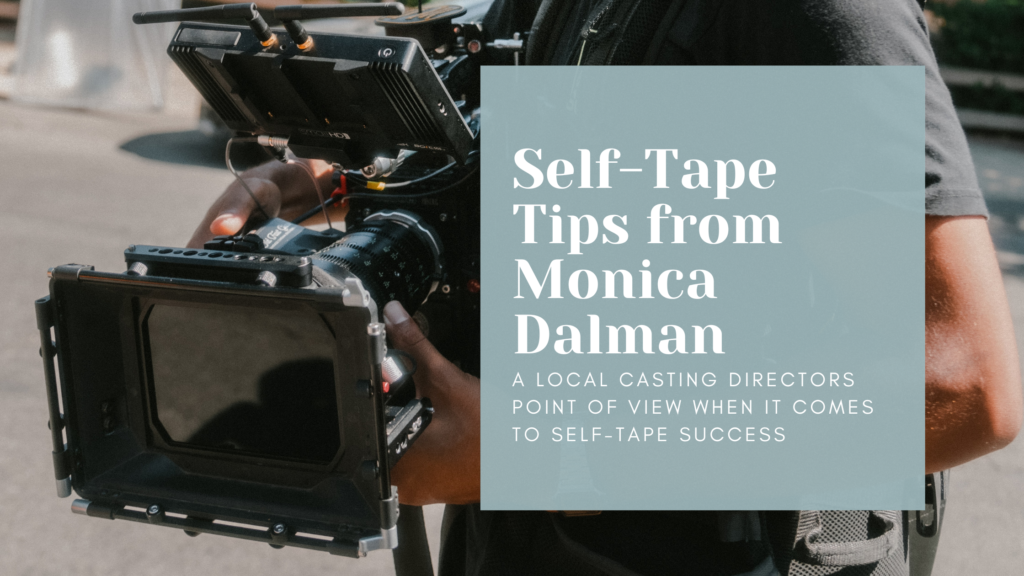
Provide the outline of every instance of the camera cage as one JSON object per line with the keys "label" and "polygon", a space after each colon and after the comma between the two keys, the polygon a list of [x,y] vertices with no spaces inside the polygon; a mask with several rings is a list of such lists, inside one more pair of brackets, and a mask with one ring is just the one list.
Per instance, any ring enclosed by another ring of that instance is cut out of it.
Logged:
{"label": "camera cage", "polygon": [[[96,272],[90,266],[68,265],[51,269],[50,295],[35,302],[45,370],[58,495],[69,496],[71,486],[82,497],[72,505],[73,511],[95,517],[129,520],[180,528],[191,534],[213,533],[269,543],[275,546],[295,546],[355,557],[397,545],[397,496],[390,485],[390,467],[430,421],[429,400],[413,400],[403,407],[385,408],[383,368],[385,349],[383,325],[372,321],[368,298],[352,293],[357,283],[342,288],[310,290]],[[147,315],[156,303],[189,306],[268,308],[303,312],[320,319],[336,337],[335,384],[341,448],[328,463],[224,451],[169,441],[160,432],[145,325]],[[396,414],[387,428],[383,418],[387,408]]]}

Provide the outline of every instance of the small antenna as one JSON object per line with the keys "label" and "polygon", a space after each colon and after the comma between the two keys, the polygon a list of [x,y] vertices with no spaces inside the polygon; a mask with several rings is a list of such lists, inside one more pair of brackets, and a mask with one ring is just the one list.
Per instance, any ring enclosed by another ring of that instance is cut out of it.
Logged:
{"label": "small antenna", "polygon": [[133,23],[142,24],[189,21],[216,21],[241,19],[246,21],[264,47],[269,47],[276,43],[276,37],[258,11],[255,3],[240,3],[211,7],[145,12],[133,14]]}
{"label": "small antenna", "polygon": [[293,5],[276,7],[273,13],[275,18],[283,23],[289,34],[299,49],[305,52],[311,51],[314,47],[313,41],[299,20],[369,16],[386,16],[401,15],[404,11],[404,6],[396,1],[386,3],[356,3],[341,5]]}
{"label": "small antenna", "polygon": [[281,6],[274,8],[273,14],[275,18],[281,21],[298,20],[304,20],[369,16],[396,16],[404,13],[404,6],[399,2],[387,2],[383,3],[354,3],[335,5],[314,4]]}

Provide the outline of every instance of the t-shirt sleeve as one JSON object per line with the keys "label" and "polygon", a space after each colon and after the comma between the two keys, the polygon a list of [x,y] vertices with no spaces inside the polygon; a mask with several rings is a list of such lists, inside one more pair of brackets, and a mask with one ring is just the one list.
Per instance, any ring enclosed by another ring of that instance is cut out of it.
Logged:
{"label": "t-shirt sleeve", "polygon": [[930,43],[922,11],[915,0],[689,0],[669,34],[665,55],[676,63],[731,65],[919,65],[925,67],[926,89],[925,163],[926,213],[935,216],[988,215],[977,179],[964,132],[956,115],[949,92],[941,78]]}

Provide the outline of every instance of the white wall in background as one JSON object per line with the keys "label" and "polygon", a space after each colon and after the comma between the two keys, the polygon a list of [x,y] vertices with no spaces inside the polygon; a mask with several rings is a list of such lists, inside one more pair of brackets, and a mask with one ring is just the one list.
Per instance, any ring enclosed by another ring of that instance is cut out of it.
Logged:
{"label": "white wall in background", "polygon": [[16,34],[17,54],[11,98],[20,102],[99,110],[122,111],[143,111],[159,109],[164,107],[167,71],[171,63],[165,51],[176,24],[134,25],[130,17],[136,12],[180,8],[181,0],[22,0]]}

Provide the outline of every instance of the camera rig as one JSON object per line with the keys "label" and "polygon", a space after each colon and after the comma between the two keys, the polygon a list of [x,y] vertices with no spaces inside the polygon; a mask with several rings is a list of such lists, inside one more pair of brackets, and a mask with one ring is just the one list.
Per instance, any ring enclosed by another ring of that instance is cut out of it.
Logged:
{"label": "camera rig", "polygon": [[[125,250],[126,272],[105,273],[75,263],[50,269],[50,295],[36,301],[58,495],[79,494],[72,511],[94,517],[135,521],[264,542],[276,547],[296,546],[356,557],[397,546],[399,506],[389,470],[431,422],[433,410],[427,398],[416,398],[409,357],[387,347],[380,309],[394,299],[415,315],[439,350],[469,373],[479,372],[479,222],[478,145],[479,65],[485,48],[521,51],[521,39],[485,43],[481,26],[452,24],[465,10],[451,5],[405,15],[399,3],[283,6],[273,11],[285,30],[271,28],[252,4],[135,14],[135,23],[181,21],[167,52],[225,123],[245,139],[267,146],[279,160],[322,159],[335,164],[336,193],[310,212],[347,201],[346,230],[315,231],[277,218],[255,221],[237,237],[217,237],[201,249],[134,245]],[[376,15],[386,37],[307,33],[300,19]],[[246,26],[207,21],[245,20]]]}

